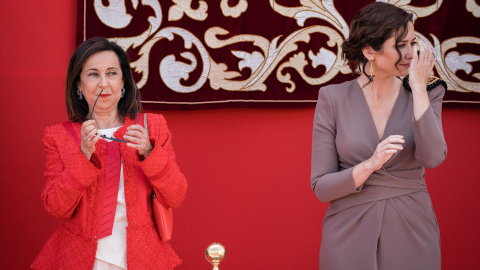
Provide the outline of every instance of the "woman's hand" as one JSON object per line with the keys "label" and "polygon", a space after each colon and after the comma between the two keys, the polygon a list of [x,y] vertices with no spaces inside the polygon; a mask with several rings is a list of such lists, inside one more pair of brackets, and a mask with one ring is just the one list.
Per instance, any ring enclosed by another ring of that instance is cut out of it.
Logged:
{"label": "woman's hand", "polygon": [[124,139],[128,140],[131,142],[126,145],[137,150],[139,154],[146,158],[151,152],[153,150],[153,146],[150,142],[148,134],[146,130],[140,125],[133,125],[129,126],[125,135],[124,134]]}
{"label": "woman's hand", "polygon": [[418,52],[416,46],[414,46],[413,54],[413,58],[410,64],[409,75],[409,83],[413,91],[425,91],[427,82],[430,76],[436,61],[436,59],[428,45],[422,40],[419,40],[418,45]]}
{"label": "woman's hand", "polygon": [[376,149],[372,157],[367,160],[367,166],[371,169],[375,171],[380,169],[394,154],[403,149],[403,147],[401,144],[405,142],[402,135],[391,135],[377,145]]}
{"label": "woman's hand", "polygon": [[90,160],[90,159],[92,155],[95,151],[95,145],[98,141],[100,138],[97,128],[95,126],[95,120],[87,120],[82,124],[81,131],[80,136],[81,134],[81,150],[84,155]]}

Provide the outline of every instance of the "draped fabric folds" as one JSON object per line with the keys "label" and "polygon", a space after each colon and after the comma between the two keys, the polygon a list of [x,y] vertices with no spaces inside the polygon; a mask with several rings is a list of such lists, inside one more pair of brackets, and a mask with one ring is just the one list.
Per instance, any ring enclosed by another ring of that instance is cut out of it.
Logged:
{"label": "draped fabric folds", "polygon": [[[314,192],[321,201],[330,202],[323,222],[320,255],[320,269],[325,270],[357,269],[361,270],[440,269],[441,258],[439,229],[425,181],[425,167],[432,168],[437,166],[445,160],[447,150],[441,123],[441,110],[444,87],[438,86],[429,92],[430,106],[420,119],[414,120],[412,94],[402,87],[399,93],[385,127],[383,138],[379,138],[363,92],[356,79],[337,85],[333,85],[320,89],[315,115],[313,131],[311,184]],[[391,135],[404,135],[403,150],[396,153],[378,170],[372,173],[361,187],[355,188],[353,177],[353,167],[371,157],[379,141]]]}
{"label": "draped fabric folds", "polygon": [[[77,44],[89,38],[103,36],[119,43],[129,54],[135,79],[142,94],[143,103],[147,109],[192,109],[240,107],[315,107],[318,89],[322,86],[351,79],[352,69],[343,63],[340,45],[349,37],[349,24],[359,10],[373,0],[285,0],[229,1],[225,0],[183,1],[116,1],[78,0]],[[451,106],[480,106],[480,56],[476,52],[480,51],[480,7],[474,0],[462,1],[399,1],[389,0],[388,2],[414,13],[416,35],[431,46],[437,59],[434,71],[436,76],[447,82],[449,90],[444,101]]]}
{"label": "draped fabric folds", "polygon": [[105,169],[103,181],[103,186],[100,211],[96,238],[99,239],[111,235],[116,211],[120,177],[121,165],[121,157],[118,142],[112,141],[110,142],[106,142],[106,156]]}

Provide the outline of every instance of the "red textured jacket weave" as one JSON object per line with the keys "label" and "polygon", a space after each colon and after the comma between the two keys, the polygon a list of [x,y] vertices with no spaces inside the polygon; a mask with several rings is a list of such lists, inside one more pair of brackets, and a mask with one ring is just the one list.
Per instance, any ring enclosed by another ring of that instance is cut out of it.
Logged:
{"label": "red textured jacket weave", "polygon": [[[31,266],[34,269],[93,269],[97,245],[96,235],[100,206],[103,181],[106,146],[105,140],[98,140],[95,152],[89,160],[85,157],[77,143],[70,137],[62,124],[46,127],[43,139],[47,159],[45,176],[46,184],[42,194],[44,205],[48,212],[61,220],[59,227],[49,239]],[[187,182],[176,163],[174,151],[171,142],[171,134],[162,115],[148,114],[147,124],[150,140],[154,148],[147,158],[143,159],[135,149],[130,148],[123,143],[120,144],[120,151],[123,161],[124,188],[128,222],[127,231],[127,264],[129,270],[152,269],[172,269],[182,262],[168,243],[162,242],[154,223],[150,197],[153,185],[157,188],[168,204],[172,207],[178,207],[186,196]],[[137,166],[143,170],[147,179],[145,192],[139,192],[137,182]],[[127,118],[124,125],[115,132],[115,138],[122,138],[130,125],[134,124],[134,120]],[[75,132],[79,136],[82,123],[74,123]],[[86,203],[86,213],[81,214],[81,203]],[[80,200],[86,192],[87,201]]]}

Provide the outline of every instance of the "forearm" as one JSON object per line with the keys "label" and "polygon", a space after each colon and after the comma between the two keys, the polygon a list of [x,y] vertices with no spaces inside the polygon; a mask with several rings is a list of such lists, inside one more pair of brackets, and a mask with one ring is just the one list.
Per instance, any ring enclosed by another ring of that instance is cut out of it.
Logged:
{"label": "forearm", "polygon": [[366,160],[354,166],[352,174],[353,174],[353,179],[355,183],[355,188],[357,188],[357,189],[362,186],[371,174],[375,171],[372,167],[369,161],[370,160]]}
{"label": "forearm", "polygon": [[420,118],[416,118],[413,123],[414,130],[415,150],[415,158],[424,166],[428,168],[433,168],[439,165],[445,160],[447,152],[447,148],[443,132],[441,117],[441,112],[443,96],[445,92],[444,86],[438,86],[428,92],[424,91],[429,97],[429,105],[426,110]]}
{"label": "forearm", "polygon": [[422,165],[428,168],[434,168],[443,162],[446,158],[447,148],[441,124],[441,120],[430,107],[419,120],[414,122],[415,157]]}
{"label": "forearm", "polygon": [[[81,195],[97,178],[99,171],[93,163],[85,157],[76,143],[68,140],[66,141],[59,135],[63,128],[59,130],[59,126],[51,128],[47,128],[43,140],[45,146],[46,156],[46,170],[44,174],[46,181],[45,187],[42,193],[42,197],[46,210],[55,217],[63,218],[67,218],[72,214]],[[60,146],[59,141],[62,143]]]}
{"label": "forearm", "polygon": [[416,120],[420,119],[429,107],[430,105],[429,96],[428,98],[428,93],[426,90],[426,85],[420,85],[416,86],[412,85],[413,107],[413,111],[414,119]]}
{"label": "forearm", "polygon": [[79,186],[73,187],[66,181],[60,176],[47,180],[47,184],[42,193],[42,197],[45,209],[52,215],[58,218],[69,218],[72,214],[76,207],[85,189]]}
{"label": "forearm", "polygon": [[357,192],[354,181],[352,177],[352,173],[353,167],[345,170],[338,171],[316,176],[316,172],[312,172],[312,176],[311,180],[312,188],[318,199],[322,202],[327,202],[338,199],[353,193]]}
{"label": "forearm", "polygon": [[152,149],[148,156],[139,164],[150,182],[161,194],[164,198],[167,204],[173,207],[178,207],[183,201],[186,195],[187,185],[187,180],[180,170],[175,158],[175,153],[171,141],[171,134],[164,118],[159,115],[152,115],[149,115],[148,123],[150,139]]}
{"label": "forearm", "polygon": [[43,191],[42,196],[46,210],[55,217],[64,218],[68,218],[73,212],[81,196],[86,190],[89,185],[97,179],[98,175],[97,169],[91,164],[82,164],[81,162],[74,166],[65,167],[62,172],[58,172],[62,163],[58,159],[55,163],[54,161],[47,162],[47,166],[48,170],[45,173],[46,181],[46,185]]}
{"label": "forearm", "polygon": [[167,152],[162,149],[161,146],[156,146],[149,156],[145,160],[141,162],[141,167],[147,177],[152,185],[159,190],[167,203],[168,204],[173,207],[178,207],[182,202],[185,196],[186,196],[187,182],[184,176],[180,171],[179,168],[174,159],[168,157]]}

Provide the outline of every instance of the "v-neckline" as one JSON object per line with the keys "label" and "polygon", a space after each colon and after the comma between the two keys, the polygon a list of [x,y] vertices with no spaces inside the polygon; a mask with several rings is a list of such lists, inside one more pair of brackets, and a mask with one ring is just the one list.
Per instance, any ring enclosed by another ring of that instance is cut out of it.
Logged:
{"label": "v-neckline", "polygon": [[378,142],[380,142],[386,138],[386,136],[390,121],[395,110],[399,101],[402,90],[402,89],[401,85],[393,105],[384,127],[382,139],[379,136],[377,127],[373,118],[373,115],[371,111],[364,93],[358,81],[358,80],[355,79],[355,83],[359,91],[359,92],[363,99],[364,104],[364,108],[365,108],[369,116],[371,125],[373,126],[373,129],[375,136],[378,140]]}

